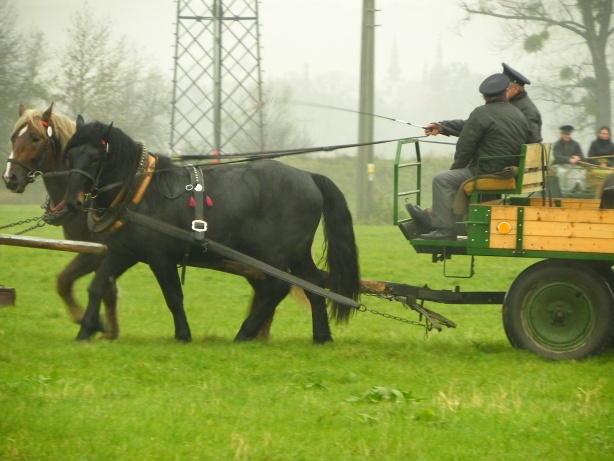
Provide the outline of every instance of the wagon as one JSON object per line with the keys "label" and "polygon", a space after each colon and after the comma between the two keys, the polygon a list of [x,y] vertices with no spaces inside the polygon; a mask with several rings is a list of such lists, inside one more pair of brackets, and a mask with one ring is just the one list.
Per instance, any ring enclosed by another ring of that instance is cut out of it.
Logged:
{"label": "wagon", "polygon": [[[549,192],[547,168],[551,144],[529,144],[522,147],[517,177],[505,179],[477,179],[464,187],[469,205],[464,223],[467,233],[455,241],[435,241],[416,238],[406,231],[411,220],[400,218],[400,203],[414,199],[419,205],[421,197],[421,174],[422,162],[419,143],[416,139],[398,142],[394,165],[394,224],[399,226],[416,253],[431,255],[432,262],[445,262],[458,255],[465,255],[474,257],[532,258],[537,261],[518,274],[507,290],[494,298],[502,299],[502,319],[505,332],[513,347],[529,350],[549,359],[578,359],[601,353],[611,342],[614,332],[614,209],[604,209],[598,199],[553,198]],[[417,170],[415,188],[401,191],[399,184],[405,169]]]}

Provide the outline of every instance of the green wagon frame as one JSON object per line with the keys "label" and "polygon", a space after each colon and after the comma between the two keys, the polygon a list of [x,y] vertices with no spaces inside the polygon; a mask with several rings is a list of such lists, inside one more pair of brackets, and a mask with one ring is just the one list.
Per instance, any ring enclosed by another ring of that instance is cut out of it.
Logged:
{"label": "green wagon frame", "polygon": [[[508,290],[491,299],[502,300],[502,319],[505,332],[512,346],[529,350],[549,359],[579,359],[601,353],[613,342],[614,330],[614,209],[602,209],[598,199],[574,199],[549,197],[547,168],[550,144],[523,145],[518,176],[513,188],[484,191],[473,191],[465,220],[466,236],[454,241],[436,241],[408,238],[410,244],[418,254],[430,254],[433,262],[445,263],[455,255],[468,255],[472,259],[470,276],[474,276],[473,257],[497,257],[532,258],[539,260],[517,275]],[[422,162],[419,141],[409,139],[398,142],[394,165],[394,193],[393,220],[402,230],[412,220],[399,217],[400,202],[412,199],[419,205],[422,197]],[[406,168],[413,169],[415,181],[411,189],[400,190],[401,176]],[[500,199],[478,202],[477,196],[488,192],[500,194]],[[531,155],[539,160],[538,168],[525,169]],[[532,175],[530,180],[522,176]]]}

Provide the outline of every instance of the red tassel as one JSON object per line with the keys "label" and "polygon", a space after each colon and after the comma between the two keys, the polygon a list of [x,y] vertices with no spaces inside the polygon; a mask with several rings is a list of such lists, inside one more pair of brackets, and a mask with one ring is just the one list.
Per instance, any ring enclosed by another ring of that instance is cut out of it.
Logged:
{"label": "red tassel", "polygon": [[212,207],[213,206],[213,202],[211,198],[208,196],[206,196],[206,203],[208,207]]}
{"label": "red tassel", "polygon": [[193,208],[197,207],[196,206],[196,203],[194,199],[194,197],[190,197],[189,202],[189,206]]}

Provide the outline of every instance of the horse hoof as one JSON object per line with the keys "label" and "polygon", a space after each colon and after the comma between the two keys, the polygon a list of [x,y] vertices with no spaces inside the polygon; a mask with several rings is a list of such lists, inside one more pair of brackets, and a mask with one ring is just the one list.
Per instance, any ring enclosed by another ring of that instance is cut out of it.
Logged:
{"label": "horse hoof", "polygon": [[111,341],[116,340],[119,336],[120,335],[116,332],[104,331],[100,336],[101,339]]}
{"label": "horse hoof", "polygon": [[332,337],[327,337],[329,338],[314,338],[313,343],[316,345],[324,345],[322,344],[332,343],[333,341]]}

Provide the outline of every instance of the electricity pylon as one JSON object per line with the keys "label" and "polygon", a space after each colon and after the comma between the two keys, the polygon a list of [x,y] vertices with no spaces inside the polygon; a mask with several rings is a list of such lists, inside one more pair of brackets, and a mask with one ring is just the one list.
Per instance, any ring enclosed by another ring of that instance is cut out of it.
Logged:
{"label": "electricity pylon", "polygon": [[170,149],[172,153],[186,153],[219,154],[246,151],[264,151],[263,116],[258,13],[258,0],[177,0],[177,14],[172,103],[171,134]]}

